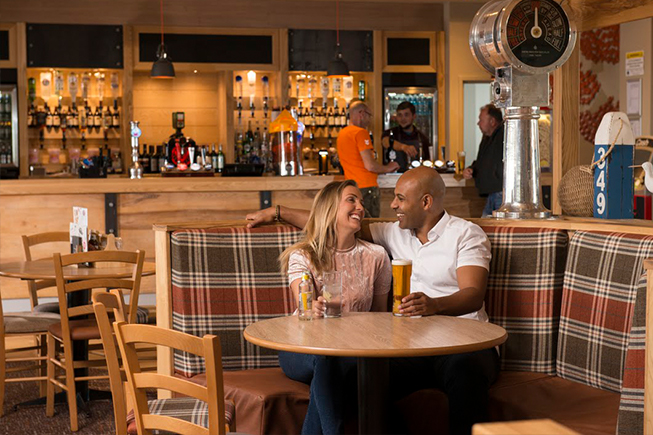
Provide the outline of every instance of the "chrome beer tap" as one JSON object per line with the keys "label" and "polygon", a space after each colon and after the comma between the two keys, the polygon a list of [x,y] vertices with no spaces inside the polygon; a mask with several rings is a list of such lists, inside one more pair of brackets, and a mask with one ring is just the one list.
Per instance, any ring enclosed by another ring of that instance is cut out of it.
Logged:
{"label": "chrome beer tap", "polygon": [[141,179],[143,172],[143,168],[139,161],[139,138],[142,133],[139,127],[139,121],[130,121],[131,142],[132,152],[132,162],[129,168],[130,179]]}

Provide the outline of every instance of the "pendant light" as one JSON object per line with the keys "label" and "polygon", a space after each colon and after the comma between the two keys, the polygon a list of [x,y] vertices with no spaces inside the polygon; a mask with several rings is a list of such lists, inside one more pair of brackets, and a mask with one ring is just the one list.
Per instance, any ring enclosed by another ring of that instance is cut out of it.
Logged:
{"label": "pendant light", "polygon": [[161,31],[161,43],[158,47],[157,52],[157,59],[153,64],[150,77],[157,78],[170,79],[175,77],[174,67],[167,55],[164,43],[163,20],[163,0],[160,0]]}
{"label": "pendant light", "polygon": [[343,60],[339,37],[339,0],[336,0],[336,34],[337,38],[336,51],[334,59],[330,61],[328,66],[327,73],[327,77],[335,78],[342,77],[346,77],[350,75],[348,66],[344,60]]}

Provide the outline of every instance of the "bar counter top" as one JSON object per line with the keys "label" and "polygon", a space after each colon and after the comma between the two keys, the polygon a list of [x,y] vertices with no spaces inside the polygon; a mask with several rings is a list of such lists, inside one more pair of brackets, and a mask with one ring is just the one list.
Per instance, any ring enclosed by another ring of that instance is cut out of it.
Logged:
{"label": "bar counter top", "polygon": [[[268,176],[256,177],[172,177],[146,176],[139,180],[134,180],[123,177],[115,177],[92,179],[66,178],[49,178],[10,180],[1,180],[0,185],[0,196],[81,194],[130,193],[142,193],[221,192],[300,191],[319,190],[331,181],[345,179],[340,175],[333,175],[321,176],[305,175],[307,176],[287,177]],[[456,180],[453,174],[441,174],[447,187],[457,187],[474,186],[473,181]],[[379,176],[379,187],[392,189],[401,174],[387,174]]]}

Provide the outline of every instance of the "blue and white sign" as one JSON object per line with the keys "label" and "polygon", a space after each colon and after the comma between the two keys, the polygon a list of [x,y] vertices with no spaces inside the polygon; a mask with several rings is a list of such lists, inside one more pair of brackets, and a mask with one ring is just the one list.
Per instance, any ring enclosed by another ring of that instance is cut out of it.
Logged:
{"label": "blue and white sign", "polygon": [[[594,168],[594,217],[609,219],[633,219],[634,186],[633,177],[634,145],[635,141],[627,115],[621,112],[610,112],[604,116],[595,136],[594,163],[600,160],[607,154],[609,155]],[[612,143],[616,145],[609,152]]]}

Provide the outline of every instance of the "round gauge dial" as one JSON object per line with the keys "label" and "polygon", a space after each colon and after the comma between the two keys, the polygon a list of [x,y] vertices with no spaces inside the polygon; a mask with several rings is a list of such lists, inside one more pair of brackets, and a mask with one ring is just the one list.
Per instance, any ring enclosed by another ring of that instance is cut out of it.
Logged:
{"label": "round gauge dial", "polygon": [[508,46],[516,58],[525,64],[534,67],[546,67],[553,64],[563,56],[569,42],[570,25],[566,14],[558,3],[553,0],[523,0],[514,7],[507,18],[506,31]]}

